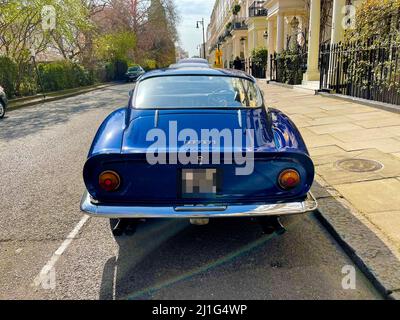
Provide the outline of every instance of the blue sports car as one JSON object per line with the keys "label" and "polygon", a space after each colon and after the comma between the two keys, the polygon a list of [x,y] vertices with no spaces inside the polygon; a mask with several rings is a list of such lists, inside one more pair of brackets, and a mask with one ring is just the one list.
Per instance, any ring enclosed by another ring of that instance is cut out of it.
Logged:
{"label": "blue sports car", "polygon": [[315,210],[317,206],[315,198],[309,193],[314,177],[314,166],[301,135],[293,122],[283,113],[265,105],[263,95],[254,78],[240,71],[214,69],[204,65],[177,64],[172,67],[147,73],[142,76],[131,93],[128,106],[115,111],[107,117],[98,130],[91,147],[83,171],[84,181],[87,189],[82,198],[81,209],[90,215],[110,219],[114,235],[134,232],[138,223],[148,218],[188,218],[194,224],[207,224],[210,218],[227,217],[252,217],[258,219],[266,233],[283,232],[284,228],[279,221],[280,216],[306,213]]}

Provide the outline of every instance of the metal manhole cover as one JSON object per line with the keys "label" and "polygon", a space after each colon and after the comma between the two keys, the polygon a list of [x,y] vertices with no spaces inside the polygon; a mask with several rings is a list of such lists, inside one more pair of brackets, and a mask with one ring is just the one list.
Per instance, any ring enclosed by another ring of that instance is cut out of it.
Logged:
{"label": "metal manhole cover", "polygon": [[347,171],[354,172],[373,172],[381,170],[384,166],[382,164],[377,161],[373,160],[361,159],[344,159],[346,160],[341,160],[337,162],[337,166]]}

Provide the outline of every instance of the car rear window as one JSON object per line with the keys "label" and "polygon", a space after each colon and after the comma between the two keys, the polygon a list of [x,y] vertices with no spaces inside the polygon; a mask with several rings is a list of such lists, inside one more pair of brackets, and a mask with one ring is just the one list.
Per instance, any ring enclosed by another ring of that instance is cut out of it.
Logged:
{"label": "car rear window", "polygon": [[140,109],[167,108],[254,108],[262,106],[262,98],[259,90],[253,82],[239,77],[215,76],[165,76],[146,79],[140,82],[135,89],[135,98],[133,102],[133,106]]}

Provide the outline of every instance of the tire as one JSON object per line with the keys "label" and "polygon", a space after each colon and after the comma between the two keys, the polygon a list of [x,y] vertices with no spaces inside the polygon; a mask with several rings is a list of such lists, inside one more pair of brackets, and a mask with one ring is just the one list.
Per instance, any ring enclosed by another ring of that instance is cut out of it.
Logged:
{"label": "tire", "polygon": [[2,101],[0,101],[0,119],[4,117],[5,116],[6,108]]}

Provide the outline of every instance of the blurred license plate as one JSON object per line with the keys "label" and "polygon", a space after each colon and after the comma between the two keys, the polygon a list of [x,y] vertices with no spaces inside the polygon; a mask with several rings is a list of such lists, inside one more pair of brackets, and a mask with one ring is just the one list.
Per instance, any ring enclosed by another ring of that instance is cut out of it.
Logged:
{"label": "blurred license plate", "polygon": [[218,182],[217,169],[182,169],[182,175],[181,173],[182,181],[182,188],[181,193],[183,198],[215,197],[217,193],[217,186]]}

